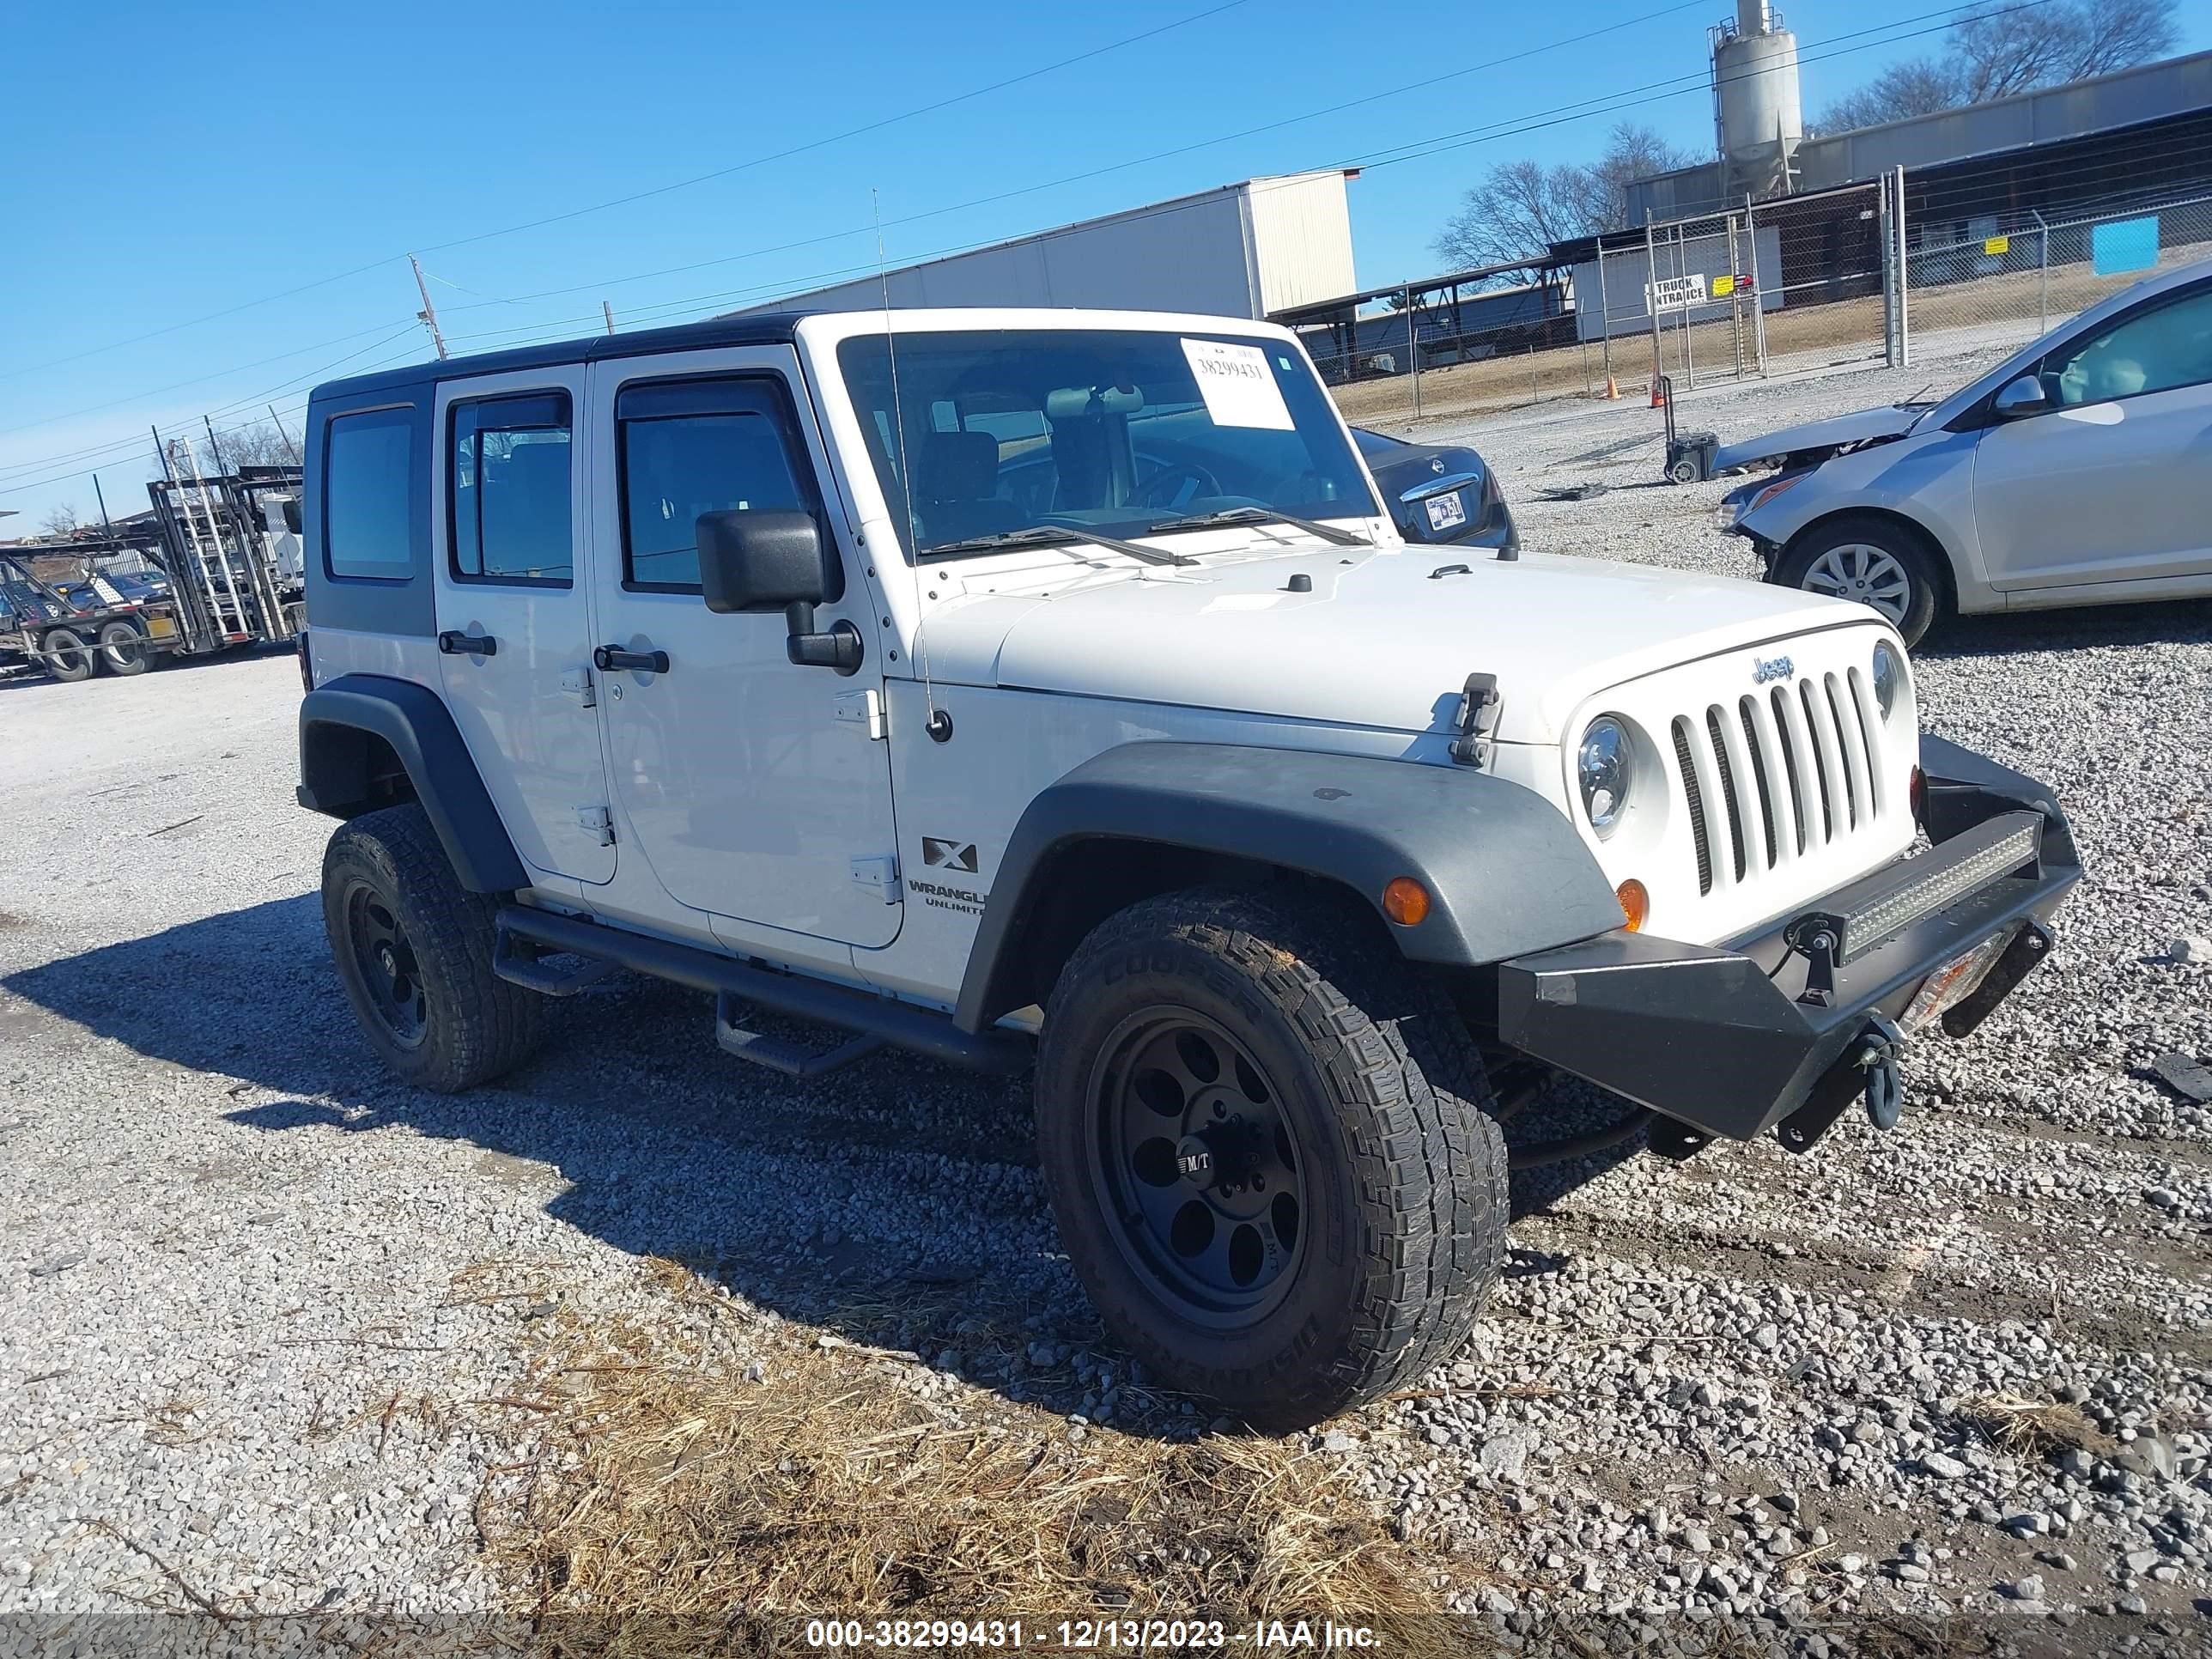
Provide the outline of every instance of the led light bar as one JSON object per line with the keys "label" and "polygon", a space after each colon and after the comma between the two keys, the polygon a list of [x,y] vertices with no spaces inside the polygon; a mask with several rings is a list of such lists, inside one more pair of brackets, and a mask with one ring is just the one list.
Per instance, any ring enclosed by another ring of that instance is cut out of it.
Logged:
{"label": "led light bar", "polygon": [[1848,963],[1923,918],[1942,910],[1985,885],[2037,862],[2044,821],[2039,814],[2022,811],[1992,817],[1920,859],[1909,860],[1885,872],[1837,913],[1842,923],[1839,960]]}

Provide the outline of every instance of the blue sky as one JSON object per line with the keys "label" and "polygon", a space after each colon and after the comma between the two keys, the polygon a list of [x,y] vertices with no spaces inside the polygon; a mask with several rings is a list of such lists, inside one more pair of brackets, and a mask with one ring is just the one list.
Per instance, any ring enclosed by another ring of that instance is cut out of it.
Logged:
{"label": "blue sky", "polygon": [[[1435,270],[1430,241],[1463,188],[1498,160],[1580,160],[1624,117],[1649,123],[1686,149],[1711,146],[1704,31],[1725,0],[1599,0],[1589,8],[1473,6],[1384,11],[1308,0],[1132,0],[1110,7],[975,0],[951,7],[854,3],[830,8],[550,3],[528,7],[40,6],[16,13],[0,107],[9,158],[0,209],[9,258],[0,332],[0,506],[21,512],[0,533],[20,533],[58,501],[94,517],[93,465],[116,512],[143,508],[153,423],[241,421],[272,398],[289,420],[316,379],[428,354],[405,253],[419,252],[456,352],[595,331],[602,297],[623,323],[683,321],[872,267],[873,191],[892,264],[1261,173],[1334,165],[1457,133],[1476,141],[1370,170],[1350,185],[1358,277],[1370,286]],[[1934,0],[1801,0],[1786,9],[1800,40],[1808,111],[1934,38],[1821,56],[1936,17]],[[1151,31],[1151,37],[849,138],[837,136]],[[2212,45],[2212,0],[2183,0],[2184,50]],[[1632,100],[1516,135],[1482,137],[1577,105]],[[599,211],[575,210],[716,172],[721,175]]]}

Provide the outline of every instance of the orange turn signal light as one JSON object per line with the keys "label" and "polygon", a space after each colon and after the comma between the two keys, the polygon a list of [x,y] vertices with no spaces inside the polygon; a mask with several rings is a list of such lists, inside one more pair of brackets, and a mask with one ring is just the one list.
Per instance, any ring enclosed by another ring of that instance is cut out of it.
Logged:
{"label": "orange turn signal light", "polygon": [[1382,909],[1393,923],[1409,927],[1418,926],[1426,918],[1431,908],[1431,897],[1425,888],[1413,878],[1401,877],[1393,879],[1386,885],[1382,896]]}
{"label": "orange turn signal light", "polygon": [[1616,890],[1616,897],[1626,916],[1625,927],[1630,931],[1639,931],[1648,917],[1650,906],[1649,894],[1643,884],[1634,878],[1622,881]]}

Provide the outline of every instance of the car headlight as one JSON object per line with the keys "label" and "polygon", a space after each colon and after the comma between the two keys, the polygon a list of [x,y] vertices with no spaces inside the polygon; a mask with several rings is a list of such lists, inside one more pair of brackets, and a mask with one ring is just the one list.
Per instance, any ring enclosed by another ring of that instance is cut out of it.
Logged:
{"label": "car headlight", "polygon": [[1903,685],[1904,670],[1902,660],[1893,647],[1886,641],[1877,642],[1874,649],[1871,670],[1874,690],[1882,717],[1887,721],[1893,718]]}
{"label": "car headlight", "polygon": [[1599,837],[1608,836],[1620,823],[1628,804],[1634,768],[1632,743],[1625,724],[1614,716],[1603,715],[1592,721],[1582,737],[1577,757],[1578,780],[1586,816]]}

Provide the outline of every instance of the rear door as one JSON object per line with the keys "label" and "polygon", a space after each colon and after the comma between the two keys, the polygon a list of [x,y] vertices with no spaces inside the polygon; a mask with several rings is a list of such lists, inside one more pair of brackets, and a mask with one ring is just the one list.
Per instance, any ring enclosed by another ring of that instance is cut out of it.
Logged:
{"label": "rear door", "polygon": [[439,657],[446,699],[523,860],[535,870],[600,884],[613,878],[617,858],[591,676],[587,586],[581,578],[580,529],[586,522],[586,480],[575,437],[584,396],[584,370],[578,365],[441,384],[434,430],[433,518]]}
{"label": "rear door", "polygon": [[1974,451],[1974,507],[1979,539],[1992,585],[2004,590],[2212,576],[2212,282],[2147,303],[2057,347],[2039,368],[2048,404],[2044,411],[1990,427]]}
{"label": "rear door", "polygon": [[[599,677],[610,781],[624,834],[671,898],[692,909],[866,948],[895,939],[902,918],[878,638],[861,564],[833,502],[834,484],[792,347],[769,346],[599,361],[590,367],[596,645],[632,665],[665,654],[666,668],[616,667]],[[845,599],[817,609],[817,630],[849,620],[865,640],[864,665],[852,677],[789,662],[783,614],[713,614],[699,584],[695,521],[708,511],[807,510],[845,562]]]}

